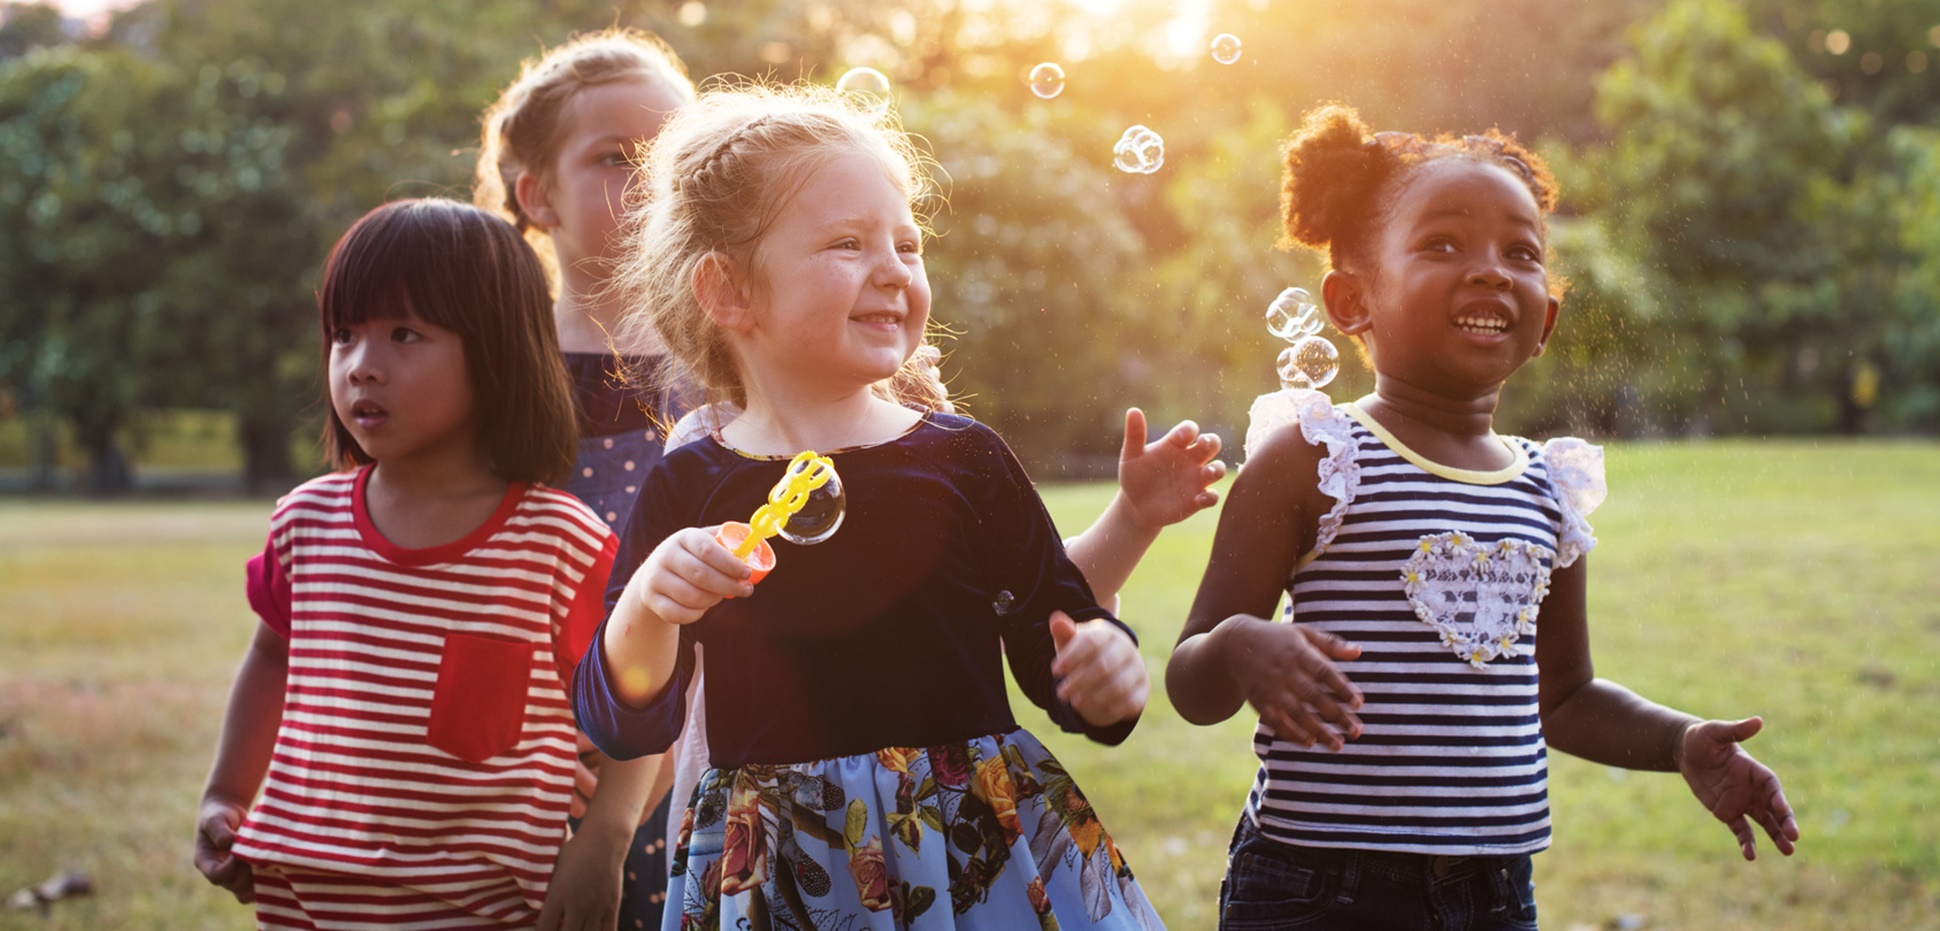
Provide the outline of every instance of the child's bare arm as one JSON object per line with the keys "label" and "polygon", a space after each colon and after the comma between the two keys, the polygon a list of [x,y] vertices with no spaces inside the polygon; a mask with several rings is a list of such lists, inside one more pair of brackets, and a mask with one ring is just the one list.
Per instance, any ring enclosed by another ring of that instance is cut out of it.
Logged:
{"label": "child's bare arm", "polygon": [[1540,614],[1537,648],[1541,715],[1546,741],[1552,747],[1592,761],[1634,769],[1680,772],[1703,805],[1732,830],[1746,859],[1755,859],[1755,832],[1750,823],[1761,824],[1782,853],[1790,855],[1800,832],[1776,774],[1743,750],[1740,742],[1756,734],[1763,725],[1758,717],[1737,721],[1706,720],[1651,702],[1617,683],[1595,677],[1587,633],[1586,604],[1587,559],[1579,558],[1573,565],[1556,571]]}
{"label": "child's bare arm", "polygon": [[539,931],[563,931],[580,928],[610,928],[616,925],[623,880],[624,862],[663,760],[660,754],[624,761],[608,761],[601,766],[599,779],[579,827],[561,849],[540,915]]}
{"label": "child's bare arm", "polygon": [[1342,739],[1359,735],[1360,723],[1350,709],[1360,706],[1361,696],[1333,662],[1358,656],[1359,649],[1331,635],[1296,624],[1275,623],[1270,619],[1300,554],[1311,549],[1328,500],[1318,491],[1317,468],[1321,453],[1293,427],[1271,435],[1251,457],[1232,488],[1215,537],[1212,555],[1182,634],[1167,667],[1166,684],[1171,701],[1185,719],[1202,725],[1220,722],[1249,702],[1284,740],[1340,747]]}
{"label": "child's bare arm", "polygon": [[631,578],[607,622],[601,644],[618,693],[628,703],[642,707],[660,696],[673,676],[679,642],[679,626],[698,620],[706,611],[725,598],[751,596],[750,568],[714,539],[712,528],[687,528],[664,539]]}
{"label": "child's bare arm", "polygon": [[1225,475],[1225,464],[1216,459],[1222,444],[1217,434],[1201,433],[1193,421],[1183,421],[1158,440],[1146,443],[1146,419],[1138,408],[1128,408],[1118,473],[1119,489],[1095,524],[1066,543],[1069,556],[1082,572],[1099,602],[1110,607],[1128,577],[1162,529],[1218,502],[1218,493],[1208,487]]}
{"label": "child's bare arm", "polygon": [[268,625],[259,624],[232,688],[215,757],[198,810],[193,863],[212,884],[228,890],[245,905],[253,901],[253,878],[248,864],[232,855],[236,833],[267,773],[281,719],[288,672],[288,641]]}

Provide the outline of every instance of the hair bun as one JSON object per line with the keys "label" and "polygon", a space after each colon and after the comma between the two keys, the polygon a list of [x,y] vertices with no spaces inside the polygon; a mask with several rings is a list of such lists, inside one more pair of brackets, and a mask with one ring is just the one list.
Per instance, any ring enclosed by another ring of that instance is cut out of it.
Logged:
{"label": "hair bun", "polygon": [[1284,175],[1281,196],[1283,228],[1287,240],[1321,251],[1336,251],[1337,245],[1370,219],[1376,195],[1397,167],[1394,157],[1378,144],[1354,108],[1338,103],[1323,106],[1307,114],[1301,127],[1283,148]]}

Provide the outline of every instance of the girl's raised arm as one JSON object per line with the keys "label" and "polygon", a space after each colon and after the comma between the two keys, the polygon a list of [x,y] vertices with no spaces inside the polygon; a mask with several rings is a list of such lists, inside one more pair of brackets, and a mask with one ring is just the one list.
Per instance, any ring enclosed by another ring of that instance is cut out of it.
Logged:
{"label": "girl's raised arm", "polygon": [[1318,488],[1318,463],[1324,453],[1305,439],[1296,425],[1270,434],[1251,455],[1232,488],[1220,519],[1209,564],[1165,675],[1169,697],[1182,716],[1198,725],[1222,722],[1250,701],[1265,722],[1285,739],[1339,748],[1342,736],[1357,737],[1361,725],[1350,709],[1360,705],[1361,697],[1332,661],[1357,657],[1360,649],[1329,634],[1294,624],[1275,623],[1271,617],[1299,557],[1312,549],[1328,501]]}
{"label": "girl's raised arm", "polygon": [[1146,418],[1137,407],[1126,411],[1125,430],[1118,471],[1118,491],[1096,523],[1066,543],[1067,553],[1083,574],[1099,603],[1116,611],[1116,598],[1121,588],[1159,533],[1165,528],[1217,503],[1220,495],[1208,487],[1225,475],[1226,465],[1216,459],[1222,445],[1219,435],[1201,432],[1193,421],[1182,421],[1160,439],[1146,443]]}

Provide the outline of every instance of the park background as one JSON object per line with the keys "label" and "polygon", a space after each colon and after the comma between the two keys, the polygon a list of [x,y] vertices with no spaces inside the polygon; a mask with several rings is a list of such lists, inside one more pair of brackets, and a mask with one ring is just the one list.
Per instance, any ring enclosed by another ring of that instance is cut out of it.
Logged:
{"label": "park background", "polygon": [[[1744,865],[1675,779],[1555,762],[1556,849],[1537,860],[1546,927],[1940,927],[1940,666],[1940,447],[1940,0],[1360,0],[744,0],[738,2],[152,0],[103,8],[0,4],[0,795],[0,894],[77,867],[96,878],[95,897],[0,916],[0,927],[247,927],[187,866],[190,820],[231,670],[250,632],[238,566],[260,543],[271,497],[318,470],[315,276],[330,242],[365,209],[401,196],[467,196],[481,110],[527,58],[575,33],[619,23],[663,34],[697,78],[728,72],[831,83],[851,66],[888,73],[900,113],[940,162],[945,192],[928,257],[952,387],[1025,458],[1068,532],[1102,508],[1122,406],[1137,402],[1163,422],[1192,416],[1238,444],[1250,398],[1277,385],[1263,308],[1284,286],[1317,286],[1318,262],[1277,246],[1278,143],[1317,102],[1346,100],[1376,128],[1461,133],[1497,125],[1543,150],[1563,182],[1551,267],[1571,280],[1558,337],[1507,391],[1499,427],[1537,437],[1573,432],[1608,444],[1612,475],[1592,602],[1600,672],[1702,714],[1766,713],[1772,727],[1752,748],[1784,774],[1807,836],[1797,858]],[[1251,770],[1245,721],[1192,729],[1157,696],[1138,735],[1116,752],[1059,741],[1173,928],[1209,928],[1225,840]],[[1169,533],[1126,591],[1126,611],[1158,671],[1204,565],[1214,514]],[[1113,170],[1111,144],[1134,122],[1165,137],[1165,167],[1147,176]],[[1064,66],[1067,90],[1039,100],[1024,78],[1042,60]],[[1351,353],[1331,394],[1352,398],[1371,382]],[[1237,34],[1243,55],[1227,66],[1207,54],[1213,34]]]}

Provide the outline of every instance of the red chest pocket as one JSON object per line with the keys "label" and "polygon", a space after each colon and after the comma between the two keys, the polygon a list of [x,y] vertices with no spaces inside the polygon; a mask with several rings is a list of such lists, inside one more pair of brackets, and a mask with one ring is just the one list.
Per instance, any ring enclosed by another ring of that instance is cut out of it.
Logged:
{"label": "red chest pocket", "polygon": [[447,635],[429,715],[426,742],[466,762],[480,763],[515,747],[522,735],[533,660],[532,643],[483,634],[452,633]]}

